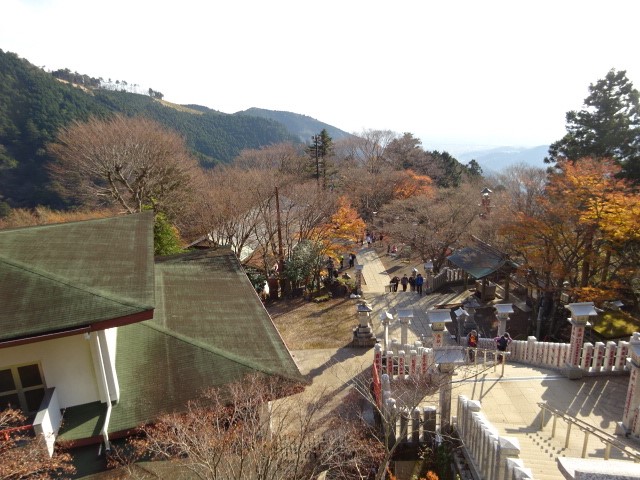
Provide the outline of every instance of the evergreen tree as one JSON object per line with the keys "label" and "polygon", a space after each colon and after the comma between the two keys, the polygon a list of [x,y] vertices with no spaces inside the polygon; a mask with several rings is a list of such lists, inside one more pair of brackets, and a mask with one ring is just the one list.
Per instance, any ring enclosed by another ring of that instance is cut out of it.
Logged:
{"label": "evergreen tree", "polygon": [[560,140],[552,144],[549,149],[549,157],[544,160],[548,163],[554,163],[561,158],[566,158],[574,162],[582,158],[589,157],[598,159],[613,158],[622,168],[622,176],[636,182],[640,181],[640,95],[626,76],[626,72],[612,69],[605,78],[589,86],[589,95],[584,101],[585,109],[578,111],[571,111],[566,114],[567,134]]}
{"label": "evergreen tree", "polygon": [[333,142],[332,138],[328,133],[326,129],[323,129],[320,134],[312,136],[312,144],[307,149],[307,153],[313,158],[315,177],[319,184],[322,178],[323,188],[326,188],[328,159],[329,159],[333,152]]}

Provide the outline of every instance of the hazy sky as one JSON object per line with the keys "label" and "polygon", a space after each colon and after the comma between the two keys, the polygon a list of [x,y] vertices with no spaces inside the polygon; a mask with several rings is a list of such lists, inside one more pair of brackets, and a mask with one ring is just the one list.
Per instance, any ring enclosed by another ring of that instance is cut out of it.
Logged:
{"label": "hazy sky", "polygon": [[333,0],[317,1],[293,0],[150,0],[0,0],[0,49],[10,51],[47,70],[66,68],[92,76],[123,80],[162,92],[166,101],[184,104],[191,103],[230,113],[253,107],[302,113],[352,133],[374,128],[410,133],[422,139],[425,149],[445,148],[455,153],[466,145],[531,146],[551,143],[565,135],[565,112],[581,108],[590,84],[604,77],[611,68],[627,71],[628,78],[640,89],[640,43],[637,24],[640,13],[639,0],[506,0],[437,1],[433,0]]}

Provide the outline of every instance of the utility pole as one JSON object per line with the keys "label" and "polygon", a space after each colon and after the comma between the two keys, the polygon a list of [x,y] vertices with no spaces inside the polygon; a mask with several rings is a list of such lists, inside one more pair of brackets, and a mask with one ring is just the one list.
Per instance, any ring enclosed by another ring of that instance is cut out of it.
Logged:
{"label": "utility pole", "polygon": [[321,136],[319,135],[315,135],[311,137],[314,144],[315,157],[316,167],[316,175],[317,183],[319,184],[320,179],[319,162],[319,150],[318,152],[320,141],[321,143]]}
{"label": "utility pole", "polygon": [[282,239],[281,219],[280,214],[279,198],[278,187],[275,187],[276,213],[277,226],[278,244],[278,274],[280,281],[279,283],[281,292],[284,292],[284,253]]}

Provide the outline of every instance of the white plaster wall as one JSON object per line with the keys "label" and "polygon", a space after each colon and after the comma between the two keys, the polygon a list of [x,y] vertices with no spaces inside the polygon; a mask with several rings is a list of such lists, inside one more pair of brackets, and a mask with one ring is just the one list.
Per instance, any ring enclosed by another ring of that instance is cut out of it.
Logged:
{"label": "white plaster wall", "polygon": [[115,373],[116,365],[116,357],[117,337],[117,333],[118,329],[116,327],[104,330],[108,348],[109,357],[111,361],[111,368]]}
{"label": "white plaster wall", "polygon": [[7,348],[0,348],[0,368],[16,365],[35,363],[40,363],[43,371],[46,387],[55,387],[61,408],[93,402],[99,400],[99,394],[90,351],[89,341],[82,334]]}

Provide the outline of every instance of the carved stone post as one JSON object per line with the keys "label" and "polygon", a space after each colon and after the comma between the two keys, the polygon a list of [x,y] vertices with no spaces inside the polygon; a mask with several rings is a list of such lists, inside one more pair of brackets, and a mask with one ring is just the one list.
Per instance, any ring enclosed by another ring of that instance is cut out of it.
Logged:
{"label": "carved stone post", "polygon": [[638,426],[633,424],[636,411],[640,405],[640,333],[634,333],[629,342],[629,351],[631,355],[631,367],[628,388],[624,406],[622,422],[618,426],[617,430],[624,434],[632,432],[633,428]]}
{"label": "carved stone post", "polygon": [[380,312],[380,318],[384,331],[384,339],[383,337],[384,344],[384,348],[386,351],[389,347],[389,326],[393,320],[392,314],[387,311],[383,311],[385,312]]}
{"label": "carved stone post", "polygon": [[507,458],[518,458],[520,451],[520,447],[518,439],[514,437],[499,437],[498,442],[498,456],[496,464],[496,474],[494,478],[499,479],[504,479],[507,471]]}
{"label": "carved stone post", "polygon": [[571,312],[571,318],[568,319],[572,326],[569,355],[566,364],[566,373],[569,378],[579,378],[583,375],[580,369],[580,362],[586,326],[590,326],[589,318],[597,315],[593,302],[584,302],[582,303],[573,303],[566,306]]}
{"label": "carved stone post", "polygon": [[408,328],[411,324],[411,320],[413,317],[413,309],[398,309],[398,319],[401,325],[401,344],[402,348],[406,348],[406,345],[408,345]]}

